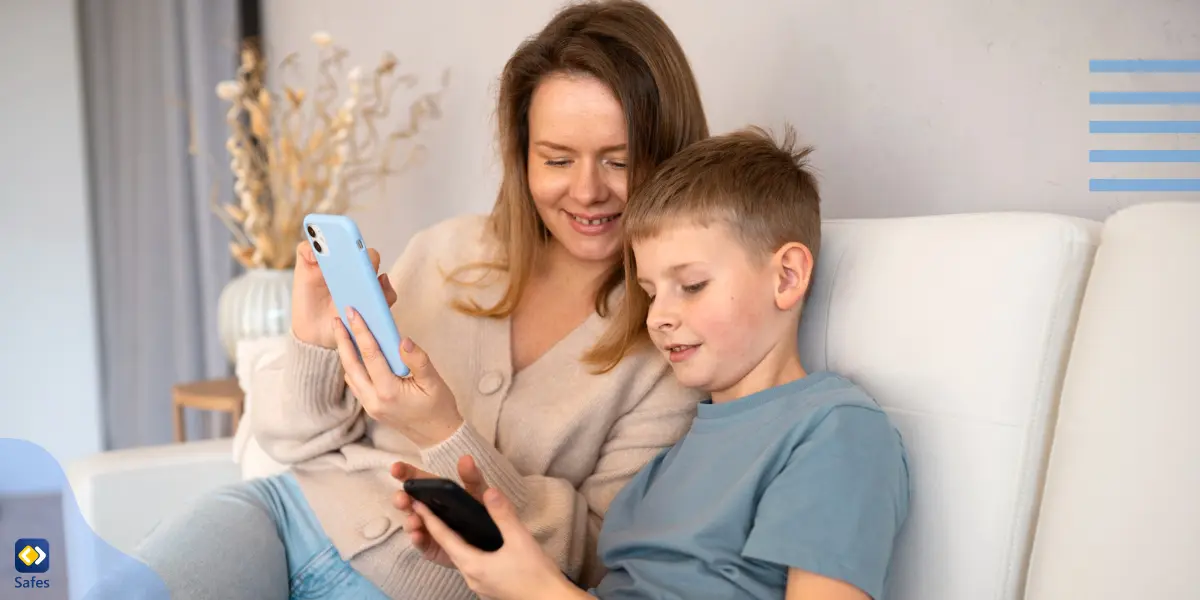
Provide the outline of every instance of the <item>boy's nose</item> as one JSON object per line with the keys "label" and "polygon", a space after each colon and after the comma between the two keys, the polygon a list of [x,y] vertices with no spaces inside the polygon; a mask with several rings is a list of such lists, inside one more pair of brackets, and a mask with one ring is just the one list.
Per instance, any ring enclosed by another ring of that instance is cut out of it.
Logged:
{"label": "boy's nose", "polygon": [[650,329],[658,331],[670,331],[677,327],[679,322],[676,312],[666,307],[657,307],[652,304],[648,317],[647,325]]}

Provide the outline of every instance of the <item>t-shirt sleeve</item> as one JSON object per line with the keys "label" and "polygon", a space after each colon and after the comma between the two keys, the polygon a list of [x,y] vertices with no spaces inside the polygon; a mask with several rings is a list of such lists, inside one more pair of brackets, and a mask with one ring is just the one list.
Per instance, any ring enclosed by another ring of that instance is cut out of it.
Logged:
{"label": "t-shirt sleeve", "polygon": [[875,599],[881,599],[896,537],[908,511],[908,471],[901,439],[883,412],[860,406],[842,406],[831,409],[819,424],[795,448],[781,472],[769,484],[759,502],[743,556],[791,567],[849,583]]}

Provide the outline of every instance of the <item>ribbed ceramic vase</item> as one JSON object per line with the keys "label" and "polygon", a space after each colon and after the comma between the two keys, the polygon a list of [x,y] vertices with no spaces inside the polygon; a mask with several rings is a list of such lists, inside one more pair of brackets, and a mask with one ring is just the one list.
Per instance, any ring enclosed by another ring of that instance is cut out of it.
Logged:
{"label": "ribbed ceramic vase", "polygon": [[218,319],[219,339],[231,361],[236,361],[236,349],[239,340],[282,335],[289,331],[290,325],[291,291],[294,272],[290,269],[251,269],[230,281],[221,292],[218,303]]}

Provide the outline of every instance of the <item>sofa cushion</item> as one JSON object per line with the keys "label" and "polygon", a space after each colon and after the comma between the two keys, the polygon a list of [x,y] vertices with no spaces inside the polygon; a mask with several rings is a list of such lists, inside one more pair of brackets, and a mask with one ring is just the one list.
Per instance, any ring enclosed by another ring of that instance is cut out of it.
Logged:
{"label": "sofa cushion", "polygon": [[1138,205],[1108,218],[1084,299],[1064,387],[1029,576],[1028,599],[1197,598],[1196,568],[1200,563],[1200,437],[1195,434],[1200,418],[1200,387],[1195,374],[1200,362],[1200,202]]}
{"label": "sofa cushion", "polygon": [[1039,483],[1047,450],[1050,418],[1058,396],[1070,336],[1096,242],[1098,223],[1066,217],[1013,213],[827,221],[814,286],[803,317],[800,340],[801,356],[808,370],[829,369],[849,377],[877,399],[901,431],[909,454],[912,508],[894,556],[888,597],[897,600],[1010,600],[1020,597]]}
{"label": "sofa cushion", "polygon": [[238,341],[235,371],[239,384],[245,396],[243,410],[243,415],[235,432],[233,444],[233,459],[240,467],[243,479],[250,479],[272,475],[286,470],[286,466],[276,461],[267,454],[256,441],[252,433],[252,422],[253,400],[250,390],[250,383],[252,375],[257,369],[282,355],[286,350],[287,337],[265,337]]}

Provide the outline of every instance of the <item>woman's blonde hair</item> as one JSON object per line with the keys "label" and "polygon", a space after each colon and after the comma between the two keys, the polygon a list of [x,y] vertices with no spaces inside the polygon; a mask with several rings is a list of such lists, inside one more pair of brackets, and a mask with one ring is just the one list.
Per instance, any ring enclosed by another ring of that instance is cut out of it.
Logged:
{"label": "woman's blonde hair", "polygon": [[[709,133],[696,81],[682,48],[664,21],[649,7],[631,0],[607,0],[572,5],[557,13],[540,33],[522,43],[507,63],[502,73],[498,97],[498,139],[504,174],[489,224],[500,249],[494,262],[461,265],[447,276],[450,281],[467,285],[480,282],[489,271],[507,271],[509,282],[505,294],[492,306],[482,306],[473,299],[459,299],[454,308],[469,315],[496,318],[509,317],[516,308],[549,234],[535,207],[528,184],[529,112],[532,96],[539,83],[548,76],[559,73],[591,76],[608,85],[622,106],[627,123],[628,189],[631,195],[660,163]],[[607,298],[624,280],[623,264],[618,260],[594,297],[597,312],[607,317]],[[471,281],[464,276],[471,271],[479,276]]]}

